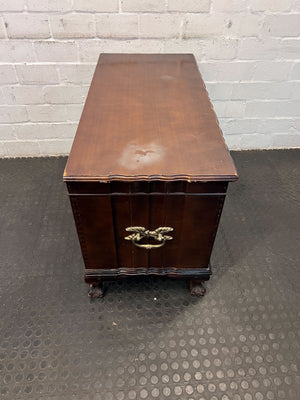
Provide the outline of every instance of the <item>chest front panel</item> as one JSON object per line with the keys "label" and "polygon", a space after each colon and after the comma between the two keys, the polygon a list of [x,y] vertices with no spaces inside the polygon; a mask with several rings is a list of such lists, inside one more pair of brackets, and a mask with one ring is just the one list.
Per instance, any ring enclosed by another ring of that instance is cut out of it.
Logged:
{"label": "chest front panel", "polygon": [[[70,196],[86,268],[93,269],[134,270],[138,269],[151,271],[175,268],[185,269],[202,268],[207,268],[216,232],[225,197],[226,184],[214,184],[214,189],[220,189],[213,193],[208,192],[209,186],[185,186],[186,193],[180,191],[168,192],[171,186],[164,184],[165,192],[150,191],[159,188],[159,183],[151,186],[144,184],[135,186],[146,191],[130,193],[125,191],[129,188],[116,183],[113,189],[120,191],[109,193],[81,193],[88,187],[78,184],[69,186]],[[173,230],[167,235],[173,237],[158,248],[161,242],[154,237],[146,236],[137,241],[124,239],[131,234],[127,231],[132,227],[141,227],[148,231],[153,232],[161,227],[169,227]],[[102,191],[95,183],[93,191]],[[139,246],[140,244],[153,246],[151,249]],[[177,189],[183,188],[177,182]]]}

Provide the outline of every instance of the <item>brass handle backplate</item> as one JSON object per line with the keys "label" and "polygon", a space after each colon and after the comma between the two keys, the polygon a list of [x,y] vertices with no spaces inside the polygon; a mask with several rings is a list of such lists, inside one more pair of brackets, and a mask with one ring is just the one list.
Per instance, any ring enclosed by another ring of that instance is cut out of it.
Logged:
{"label": "brass handle backplate", "polygon": [[[165,234],[174,230],[170,227],[159,227],[152,231],[140,226],[132,226],[126,228],[126,232],[130,232],[132,233],[124,238],[126,240],[130,240],[135,246],[149,250],[154,248],[158,248],[163,246],[168,240],[172,240],[173,237]],[[137,242],[144,238],[153,238],[161,243],[158,244],[142,244]]]}

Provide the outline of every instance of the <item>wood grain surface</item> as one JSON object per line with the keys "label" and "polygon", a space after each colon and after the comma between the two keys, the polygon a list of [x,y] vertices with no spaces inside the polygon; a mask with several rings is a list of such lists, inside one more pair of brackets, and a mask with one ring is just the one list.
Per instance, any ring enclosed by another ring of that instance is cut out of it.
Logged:
{"label": "wood grain surface", "polygon": [[232,160],[226,146],[217,120],[193,55],[187,54],[146,54],[142,55],[132,54],[101,54],[92,82],[64,174],[64,181],[91,181],[108,182],[116,180],[123,181],[172,181],[183,180],[195,182],[214,181],[237,181],[237,174]]}

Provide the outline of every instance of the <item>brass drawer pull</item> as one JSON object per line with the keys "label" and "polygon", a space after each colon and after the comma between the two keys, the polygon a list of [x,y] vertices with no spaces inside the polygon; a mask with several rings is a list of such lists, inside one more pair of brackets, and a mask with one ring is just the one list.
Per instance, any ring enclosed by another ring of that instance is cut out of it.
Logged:
{"label": "brass drawer pull", "polygon": [[[137,226],[126,227],[126,231],[133,233],[123,239],[130,240],[135,246],[149,250],[155,248],[161,247],[165,244],[167,240],[172,240],[174,237],[164,234],[173,231],[173,228],[169,227],[159,227],[153,231],[149,230],[146,230],[146,228]],[[146,238],[144,237],[153,238],[161,243],[158,244],[142,244],[138,243],[141,239]]]}

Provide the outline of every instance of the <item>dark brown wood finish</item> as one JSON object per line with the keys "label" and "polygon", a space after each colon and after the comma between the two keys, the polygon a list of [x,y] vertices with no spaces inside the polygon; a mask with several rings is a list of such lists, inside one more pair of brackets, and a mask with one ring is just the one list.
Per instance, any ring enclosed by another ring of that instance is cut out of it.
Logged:
{"label": "dark brown wood finish", "polygon": [[[152,274],[191,279],[191,292],[195,295],[204,295],[205,290],[201,283],[210,277],[210,257],[229,181],[237,180],[237,174],[225,144],[216,118],[194,59],[193,55],[133,55],[105,54],[100,57],[64,174],[72,206],[86,269],[85,279],[90,285],[89,296],[94,297],[103,297],[102,281],[122,276]],[[124,238],[130,234],[125,228],[139,226],[148,230],[145,238],[131,241]],[[159,227],[172,227],[172,239],[165,242],[151,237]],[[149,246],[165,243],[161,247],[149,249],[137,247],[133,242]]]}
{"label": "dark brown wood finish", "polygon": [[121,180],[125,181],[150,180],[233,181],[237,179],[236,171],[223,139],[217,119],[210,102],[202,79],[193,56],[188,54],[176,55],[147,54],[143,55],[125,54],[101,54],[93,79],[64,174],[64,181],[103,181]]}
{"label": "dark brown wood finish", "polygon": [[114,229],[113,216],[110,196],[70,196],[74,216],[83,256],[86,268],[90,269],[101,268],[101,269],[114,268],[118,265]]}

